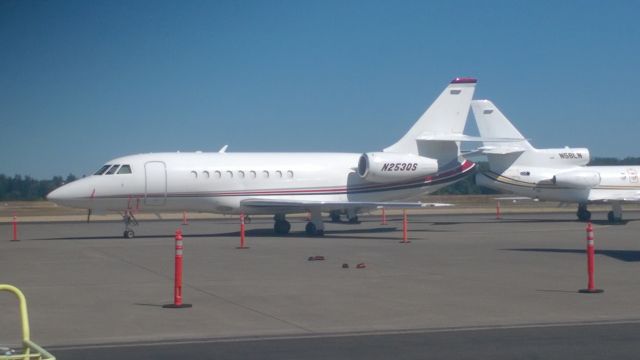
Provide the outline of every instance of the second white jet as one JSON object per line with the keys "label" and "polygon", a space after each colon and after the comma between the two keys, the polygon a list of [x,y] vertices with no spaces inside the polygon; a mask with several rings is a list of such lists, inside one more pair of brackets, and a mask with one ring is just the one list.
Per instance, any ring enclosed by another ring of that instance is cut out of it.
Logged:
{"label": "second white jet", "polygon": [[484,143],[478,152],[486,155],[490,166],[490,170],[476,175],[476,184],[500,191],[509,192],[534,199],[578,203],[577,218],[583,221],[591,220],[591,213],[587,207],[589,203],[611,203],[612,209],[608,214],[608,221],[613,222],[622,221],[622,204],[626,202],[640,202],[640,166],[586,166],[590,160],[589,149],[583,148],[535,149],[490,100],[473,100],[472,105],[473,112],[481,137],[491,137],[517,139],[511,142],[493,143]]}

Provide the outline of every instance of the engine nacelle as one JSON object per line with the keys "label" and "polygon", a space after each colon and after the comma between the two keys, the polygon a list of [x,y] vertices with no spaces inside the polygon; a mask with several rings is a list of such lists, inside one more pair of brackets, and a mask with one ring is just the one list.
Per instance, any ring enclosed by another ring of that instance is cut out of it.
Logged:
{"label": "engine nacelle", "polygon": [[574,148],[564,147],[566,148],[554,149],[543,149],[556,159],[554,162],[563,164],[563,166],[570,165],[583,166],[588,164],[590,160],[590,151],[586,148]]}
{"label": "engine nacelle", "polygon": [[385,153],[383,152],[373,152],[361,155],[358,165],[358,175],[362,178],[368,181],[381,183],[397,181],[403,179],[430,175],[436,173],[438,170],[437,160],[412,154]]}
{"label": "engine nacelle", "polygon": [[594,171],[584,170],[575,170],[573,171],[565,172],[557,174],[552,178],[552,183],[559,186],[563,186],[576,188],[587,189],[591,188],[600,184],[601,178],[599,173]]}

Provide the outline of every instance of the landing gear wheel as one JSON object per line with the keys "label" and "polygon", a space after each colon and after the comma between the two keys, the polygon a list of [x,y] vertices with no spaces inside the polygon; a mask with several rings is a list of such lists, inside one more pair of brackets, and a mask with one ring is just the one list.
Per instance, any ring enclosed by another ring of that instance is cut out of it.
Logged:
{"label": "landing gear wheel", "polygon": [[615,217],[615,213],[613,211],[609,211],[607,215],[607,220],[608,218],[609,223],[617,223],[622,221],[622,220],[621,216],[620,218]]}
{"label": "landing gear wheel", "polygon": [[339,212],[335,212],[334,211],[330,212],[330,217],[331,221],[335,223],[340,222],[341,222],[341,216]]}
{"label": "landing gear wheel", "polygon": [[130,238],[134,238],[135,234],[133,230],[125,230],[123,234],[123,237],[128,239]]}
{"label": "landing gear wheel", "polygon": [[316,226],[313,222],[308,222],[305,228],[305,231],[307,235],[312,236],[323,236],[324,234],[324,230],[318,230]]}
{"label": "landing gear wheel", "polygon": [[306,234],[309,235],[315,235],[316,231],[316,226],[312,222],[308,222],[306,225],[305,230]]}
{"label": "landing gear wheel", "polygon": [[352,224],[357,224],[359,223],[359,219],[358,216],[354,216],[349,218],[349,223]]}
{"label": "landing gear wheel", "polygon": [[291,224],[288,221],[284,220],[276,220],[274,224],[274,232],[278,234],[288,234],[291,228]]}
{"label": "landing gear wheel", "polygon": [[578,211],[577,216],[580,221],[590,221],[591,217],[591,212],[589,211],[585,211],[583,212],[579,212]]}

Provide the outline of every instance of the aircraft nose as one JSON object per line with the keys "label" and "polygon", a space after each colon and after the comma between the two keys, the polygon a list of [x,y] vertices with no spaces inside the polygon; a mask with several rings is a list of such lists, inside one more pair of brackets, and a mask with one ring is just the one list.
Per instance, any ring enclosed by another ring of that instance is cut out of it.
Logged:
{"label": "aircraft nose", "polygon": [[53,202],[59,205],[68,206],[73,206],[81,199],[84,194],[82,192],[82,186],[79,186],[74,182],[62,186],[50,192],[46,197],[48,200]]}
{"label": "aircraft nose", "polygon": [[69,192],[67,186],[68,185],[64,185],[60,187],[56,189],[55,189],[48,194],[46,196],[47,200],[54,202],[59,202],[57,201],[68,199],[69,197]]}

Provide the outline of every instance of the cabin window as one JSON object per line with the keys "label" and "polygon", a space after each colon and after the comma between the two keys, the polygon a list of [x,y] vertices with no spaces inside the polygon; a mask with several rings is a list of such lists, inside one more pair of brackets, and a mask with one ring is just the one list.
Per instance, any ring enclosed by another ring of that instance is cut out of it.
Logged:
{"label": "cabin window", "polygon": [[216,170],[214,173],[214,177],[218,179],[220,179],[222,177],[222,173],[220,171]]}
{"label": "cabin window", "polygon": [[287,178],[293,178],[293,173],[290,169],[288,172],[287,170]]}
{"label": "cabin window", "polygon": [[249,172],[249,176],[251,179],[255,179],[257,175],[255,171],[254,172],[253,170]]}
{"label": "cabin window", "polygon": [[229,178],[233,178],[233,172],[231,171],[226,171],[226,173]]}
{"label": "cabin window", "polygon": [[238,174],[239,178],[244,178],[245,176],[245,172],[243,171],[238,171]]}
{"label": "cabin window", "polygon": [[210,178],[210,175],[209,171],[203,171],[203,178],[207,179]]}
{"label": "cabin window", "polygon": [[193,178],[196,179],[198,178],[198,175],[196,171],[192,171],[190,172]]}
{"label": "cabin window", "polygon": [[118,164],[114,165],[106,172],[106,175],[111,175],[115,173],[118,169],[120,165]]}
{"label": "cabin window", "polygon": [[93,175],[101,175],[105,173],[111,166],[112,165],[108,164],[103,166]]}
{"label": "cabin window", "polygon": [[275,173],[278,178],[282,178],[282,171],[278,170],[275,172]]}
{"label": "cabin window", "polygon": [[130,174],[132,173],[130,165],[122,165],[119,171],[118,170],[118,174]]}
{"label": "cabin window", "polygon": [[263,178],[269,178],[269,172],[266,170],[265,170],[261,173],[263,174]]}

